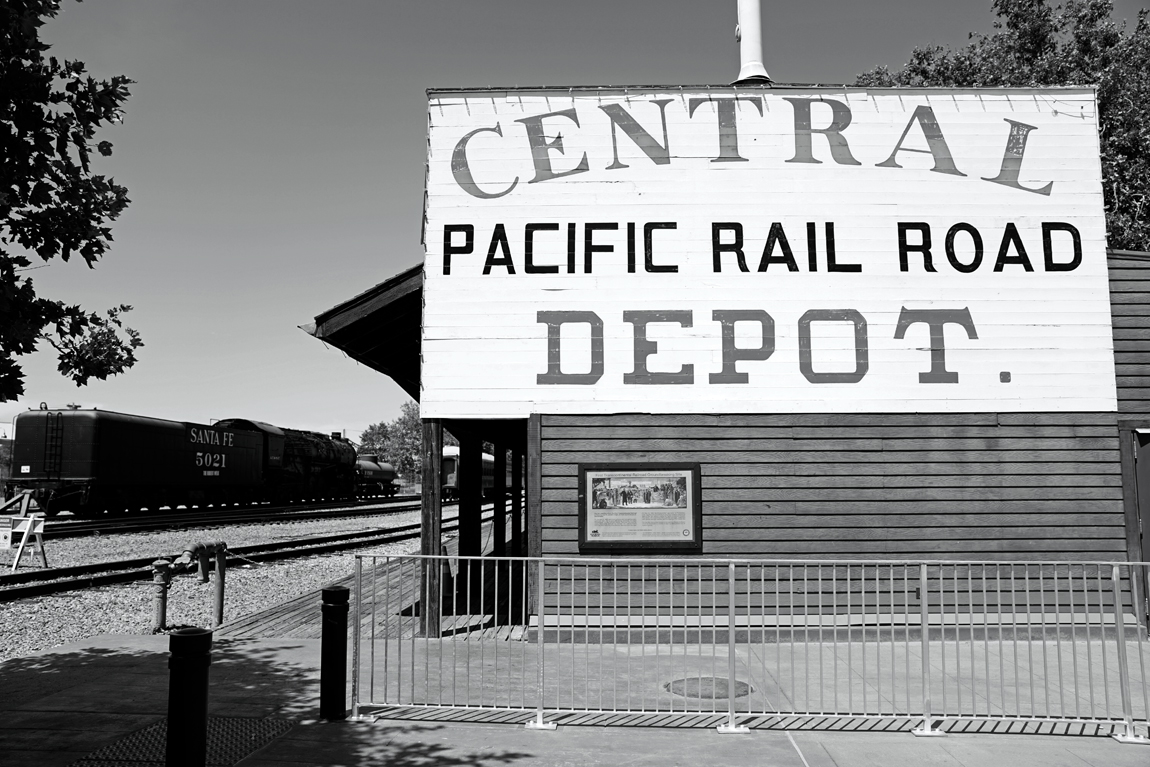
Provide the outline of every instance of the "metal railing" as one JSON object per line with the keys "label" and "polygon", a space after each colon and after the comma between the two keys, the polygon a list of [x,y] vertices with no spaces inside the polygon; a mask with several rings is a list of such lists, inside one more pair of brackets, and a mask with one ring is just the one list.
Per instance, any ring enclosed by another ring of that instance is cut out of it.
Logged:
{"label": "metal railing", "polygon": [[[547,712],[689,713],[715,716],[727,732],[756,717],[902,718],[916,720],[915,734],[939,734],[939,721],[1007,721],[1109,724],[1120,739],[1142,740],[1148,724],[1150,648],[1142,603],[1147,563],[807,561],[641,558],[534,558],[358,555],[356,564],[353,702],[356,714],[380,706],[513,709],[536,712],[534,725],[545,726]],[[421,594],[421,584],[439,582],[436,594]],[[440,612],[420,610],[429,597],[438,602]],[[439,579],[423,577],[438,567]]]}

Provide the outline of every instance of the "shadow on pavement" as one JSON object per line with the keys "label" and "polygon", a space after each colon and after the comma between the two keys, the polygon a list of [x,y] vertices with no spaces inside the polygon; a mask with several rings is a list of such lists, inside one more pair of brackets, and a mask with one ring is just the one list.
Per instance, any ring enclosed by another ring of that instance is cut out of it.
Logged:
{"label": "shadow on pavement", "polygon": [[[313,765],[317,767],[339,767],[356,765],[379,764],[391,767],[441,767],[507,765],[536,759],[538,755],[522,751],[505,749],[492,744],[459,743],[459,732],[449,732],[446,725],[341,722],[302,724],[266,748],[241,763],[241,767],[269,767],[273,765]],[[498,740],[498,731],[491,734]]]}
{"label": "shadow on pavement", "polygon": [[[169,681],[167,636],[105,636],[56,650],[0,663],[0,741],[5,767],[65,767],[102,750],[104,754],[147,750],[135,756],[145,765],[153,755],[155,738],[140,738],[166,717]],[[319,642],[315,640],[222,640],[214,643],[210,668],[209,715],[236,732],[236,720],[291,720],[300,723],[273,742],[253,740],[237,750],[234,742],[208,751],[228,755],[214,764],[262,764],[352,765],[378,763],[403,766],[512,764],[533,755],[492,745],[475,750],[446,742],[443,725],[407,723],[391,725],[345,722],[318,722]]]}

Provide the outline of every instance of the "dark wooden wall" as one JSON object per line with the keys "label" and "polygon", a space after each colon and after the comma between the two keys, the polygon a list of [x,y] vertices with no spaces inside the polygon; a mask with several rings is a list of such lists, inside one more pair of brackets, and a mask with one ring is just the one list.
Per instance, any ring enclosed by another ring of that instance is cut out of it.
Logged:
{"label": "dark wooden wall", "polygon": [[1119,435],[1121,452],[1126,522],[1127,557],[1131,562],[1147,559],[1142,529],[1146,527],[1142,519],[1144,512],[1140,507],[1137,491],[1135,441],[1131,430],[1150,428],[1150,253],[1122,251],[1109,251],[1108,258],[1120,430]]}
{"label": "dark wooden wall", "polygon": [[703,555],[811,558],[905,558],[1106,560],[1127,558],[1118,418],[1150,413],[1150,254],[1111,252],[1109,256],[1119,413],[834,414],[541,416],[539,429],[542,494],[540,536],[543,555],[577,555],[577,464],[621,461],[690,461],[702,464]]}
{"label": "dark wooden wall", "polygon": [[1109,258],[1111,301],[1119,407],[1119,412],[1124,415],[1150,414],[1150,254],[1112,251]]}
{"label": "dark wooden wall", "polygon": [[577,554],[577,464],[620,461],[698,461],[702,466],[703,554],[807,558],[1124,559],[1126,549],[1115,413],[988,414],[615,415],[614,416],[542,416],[542,551],[548,555]]}

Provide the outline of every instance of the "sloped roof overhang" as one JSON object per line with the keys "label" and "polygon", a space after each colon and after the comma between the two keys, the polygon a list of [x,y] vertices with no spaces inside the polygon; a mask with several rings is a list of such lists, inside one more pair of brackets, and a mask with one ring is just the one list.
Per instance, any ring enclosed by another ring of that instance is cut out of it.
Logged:
{"label": "sloped roof overhang", "polygon": [[355,360],[391,378],[417,402],[420,398],[420,365],[423,265],[419,264],[316,316],[314,325],[304,326],[304,330],[320,340],[339,349]]}

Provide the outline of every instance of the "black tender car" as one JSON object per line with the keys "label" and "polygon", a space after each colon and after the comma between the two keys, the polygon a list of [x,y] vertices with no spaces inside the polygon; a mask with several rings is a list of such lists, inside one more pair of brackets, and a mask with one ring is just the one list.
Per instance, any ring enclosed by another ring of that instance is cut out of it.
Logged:
{"label": "black tender car", "polygon": [[30,491],[41,509],[52,515],[66,510],[79,514],[146,507],[152,509],[177,506],[354,497],[355,487],[355,450],[341,437],[280,428],[255,421],[232,419],[209,425],[172,421],[100,410],[41,410],[23,412],[15,418],[11,476],[5,488],[7,496]]}

